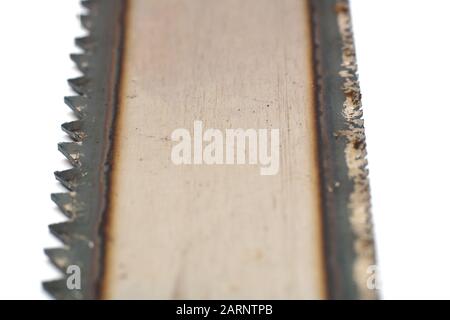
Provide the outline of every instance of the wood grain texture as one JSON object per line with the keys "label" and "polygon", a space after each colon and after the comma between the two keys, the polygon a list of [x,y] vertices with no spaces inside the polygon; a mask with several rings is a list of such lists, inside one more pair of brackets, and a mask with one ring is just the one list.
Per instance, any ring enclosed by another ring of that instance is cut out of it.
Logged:
{"label": "wood grain texture", "polygon": [[[129,0],[120,102],[117,122],[103,293],[103,298],[194,298],[198,299],[245,298],[325,298],[325,289],[315,136],[312,62],[309,24],[306,0]],[[170,159],[172,143],[170,133],[177,128],[192,129],[194,120],[203,120],[205,127],[222,129],[229,128],[280,128],[280,172],[274,176],[260,176],[258,166],[243,165],[236,166],[175,166]]]}

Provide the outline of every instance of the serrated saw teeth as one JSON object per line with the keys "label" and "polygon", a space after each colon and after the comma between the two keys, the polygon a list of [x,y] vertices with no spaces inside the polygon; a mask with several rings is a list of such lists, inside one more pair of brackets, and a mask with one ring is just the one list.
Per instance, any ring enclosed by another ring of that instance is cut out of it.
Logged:
{"label": "serrated saw teeth", "polygon": [[[68,283],[67,268],[71,265],[82,267],[90,257],[94,243],[88,235],[89,229],[85,220],[91,211],[89,202],[84,198],[80,198],[86,190],[78,190],[81,184],[90,183],[84,180],[87,174],[86,168],[82,167],[84,163],[84,147],[81,143],[87,136],[89,131],[92,135],[92,127],[86,126],[95,119],[89,118],[88,105],[90,98],[90,91],[97,89],[91,85],[92,77],[91,73],[92,57],[100,57],[94,52],[98,44],[94,42],[93,34],[98,34],[98,30],[92,30],[97,22],[92,20],[99,15],[101,7],[109,7],[109,1],[83,0],[80,4],[87,9],[86,13],[80,16],[81,25],[89,31],[87,36],[76,38],[74,43],[84,52],[70,55],[71,59],[83,75],[77,78],[69,79],[68,84],[78,95],[64,97],[64,102],[71,108],[78,119],[61,125],[62,130],[67,133],[74,142],[63,142],[58,144],[59,151],[66,157],[73,167],[67,170],[57,171],[54,174],[57,180],[71,192],[55,193],[50,196],[52,200],[70,221],[49,225],[49,231],[65,245],[64,247],[46,249],[45,253],[49,258],[52,264],[62,272],[61,279],[44,282],[43,287],[50,295],[57,299],[81,299],[93,297],[90,287],[77,290],[68,290]],[[80,282],[85,283],[85,279],[83,275]],[[99,51],[103,51],[100,46]]]}
{"label": "serrated saw teeth", "polygon": [[81,165],[81,159],[82,155],[81,148],[82,148],[81,144],[74,142],[63,142],[58,144],[58,149],[69,161],[74,167],[80,167]]}
{"label": "serrated saw teeth", "polygon": [[68,106],[74,111],[78,118],[83,119],[86,113],[87,103],[87,98],[82,96],[68,96],[63,99],[67,106]]}

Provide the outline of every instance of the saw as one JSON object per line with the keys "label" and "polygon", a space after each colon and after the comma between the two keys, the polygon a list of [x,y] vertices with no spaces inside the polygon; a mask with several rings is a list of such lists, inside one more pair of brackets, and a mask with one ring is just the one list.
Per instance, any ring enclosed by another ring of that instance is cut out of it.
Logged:
{"label": "saw", "polygon": [[68,80],[76,95],[64,99],[79,119],[61,127],[74,141],[57,146],[74,167],[68,170],[55,172],[56,178],[68,189],[67,193],[52,194],[52,199],[67,217],[67,221],[49,226],[51,232],[63,242],[61,247],[44,250],[52,263],[63,272],[61,279],[45,282],[44,287],[54,297],[60,299],[372,299],[378,296],[371,286],[368,271],[375,266],[364,130],[351,22],[348,2],[344,0],[90,0],[81,2],[87,10],[80,20],[89,35],[75,40],[84,53],[70,55],[84,76]]}

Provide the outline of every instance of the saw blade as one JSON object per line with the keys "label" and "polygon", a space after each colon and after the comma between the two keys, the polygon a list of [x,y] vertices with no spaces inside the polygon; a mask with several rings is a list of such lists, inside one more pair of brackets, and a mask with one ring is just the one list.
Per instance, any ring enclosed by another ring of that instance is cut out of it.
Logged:
{"label": "saw blade", "polygon": [[[63,242],[63,247],[45,250],[51,261],[64,274],[61,279],[44,283],[45,289],[57,299],[174,298],[214,299],[233,298],[288,298],[373,299],[378,295],[368,284],[368,271],[375,264],[364,130],[353,37],[348,2],[344,0],[185,1],[181,0],[89,0],[81,2],[88,11],[80,20],[89,35],[75,40],[84,53],[70,56],[84,76],[68,81],[77,96],[64,98],[79,120],[63,124],[62,129],[75,141],[59,144],[58,148],[74,168],[55,172],[55,177],[68,189],[68,193],[52,194],[51,198],[68,218],[66,222],[50,225],[50,231]],[[228,130],[245,128],[258,137],[269,131],[280,134],[280,167],[268,176],[257,174],[267,169],[255,150],[254,163],[249,160],[253,151],[246,151],[241,162],[226,158]],[[201,155],[182,159],[181,164],[171,160],[176,132],[189,135],[194,154],[198,146]],[[196,140],[196,131],[220,137],[224,145],[215,149],[213,160],[207,160],[202,138]]]}

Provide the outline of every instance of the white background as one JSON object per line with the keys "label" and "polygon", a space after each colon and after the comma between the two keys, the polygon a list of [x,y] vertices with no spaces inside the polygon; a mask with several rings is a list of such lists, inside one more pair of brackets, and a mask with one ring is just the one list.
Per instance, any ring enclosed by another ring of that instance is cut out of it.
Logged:
{"label": "white background", "polygon": [[[382,281],[382,296],[387,299],[416,298],[450,298],[450,201],[450,154],[449,150],[450,104],[448,97],[450,90],[450,18],[450,0],[353,0],[352,9],[367,131],[370,173],[379,263]],[[68,58],[69,53],[78,51],[73,44],[74,37],[84,34],[77,19],[81,9],[76,0],[18,0],[5,2],[0,11],[0,93],[1,126],[0,167],[2,171],[0,182],[0,298],[48,299],[41,287],[41,281],[58,277],[58,273],[51,267],[43,253],[43,248],[58,246],[58,242],[48,234],[47,225],[64,219],[50,200],[50,193],[64,190],[54,179],[53,171],[70,167],[57,151],[57,142],[69,140],[60,130],[59,124],[73,119],[71,112],[63,103],[63,96],[71,94],[65,79],[79,75]]]}

